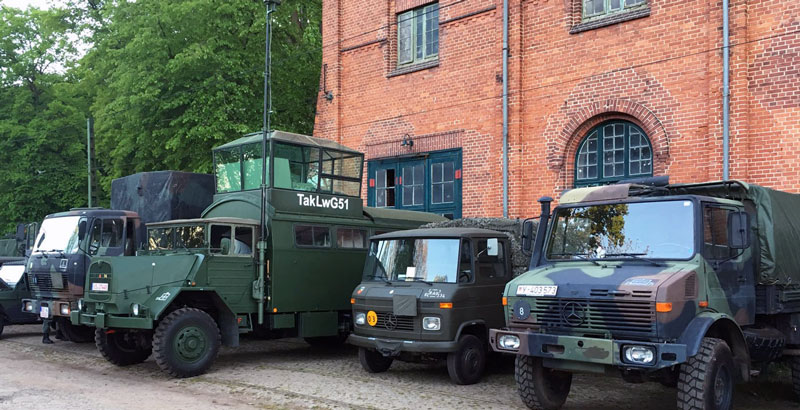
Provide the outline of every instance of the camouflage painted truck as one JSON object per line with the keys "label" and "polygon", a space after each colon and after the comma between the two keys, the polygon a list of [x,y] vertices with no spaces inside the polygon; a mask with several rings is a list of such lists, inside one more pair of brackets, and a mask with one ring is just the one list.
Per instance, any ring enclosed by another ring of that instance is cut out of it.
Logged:
{"label": "camouflage painted truck", "polygon": [[34,242],[38,229],[38,223],[34,222],[32,223],[21,223],[17,224],[15,233],[6,235],[4,238],[0,239],[0,264],[10,261],[20,261],[25,259],[29,254]]}
{"label": "camouflage painted truck", "polygon": [[[211,175],[171,171],[156,171],[136,174],[116,179],[111,183],[112,209],[94,208],[76,208],[69,211],[48,215],[43,221],[28,261],[27,279],[32,294],[23,300],[23,312],[35,313],[44,319],[50,319],[65,339],[75,342],[88,342],[94,340],[94,328],[72,325],[69,314],[77,308],[78,299],[84,294],[86,272],[93,258],[101,256],[133,256],[145,243],[145,223],[161,220],[170,216],[198,216],[204,207],[211,203],[213,179]],[[207,185],[206,192],[202,189],[202,185]]]}
{"label": "camouflage painted truck", "polygon": [[745,381],[766,364],[785,357],[791,364],[795,391],[800,390],[800,251],[800,196],[735,181],[669,185],[665,182],[651,185],[626,184],[576,189],[564,193],[551,216],[549,198],[542,198],[541,222],[533,249],[530,271],[509,282],[506,288],[506,328],[490,330],[490,342],[495,351],[516,354],[515,377],[521,400],[531,409],[557,409],[563,405],[570,390],[573,372],[621,375],[628,382],[660,381],[677,387],[677,407],[681,409],[731,409],[734,383]]}
{"label": "camouflage painted truck", "polygon": [[[353,326],[349,301],[352,290],[359,282],[366,254],[368,237],[383,232],[414,227],[444,218],[433,214],[363,207],[360,195],[364,154],[331,141],[273,130],[266,136],[258,132],[213,149],[217,192],[212,203],[198,219],[170,221],[148,225],[148,249],[131,258],[97,258],[89,268],[88,283],[79,311],[72,312],[72,323],[96,327],[96,345],[105,358],[118,366],[144,362],[152,353],[161,369],[175,377],[189,377],[202,374],[210,367],[221,345],[238,346],[240,333],[253,332],[266,337],[301,336],[312,344],[343,339]],[[262,193],[262,173],[267,186]]]}

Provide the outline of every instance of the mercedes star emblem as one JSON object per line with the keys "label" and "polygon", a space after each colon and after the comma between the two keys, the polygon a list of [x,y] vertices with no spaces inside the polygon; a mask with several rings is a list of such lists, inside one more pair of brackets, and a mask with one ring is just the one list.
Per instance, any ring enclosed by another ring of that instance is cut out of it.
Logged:
{"label": "mercedes star emblem", "polygon": [[585,320],[585,308],[582,304],[575,302],[568,302],[563,306],[561,313],[562,319],[570,326],[575,327],[579,326],[583,324]]}

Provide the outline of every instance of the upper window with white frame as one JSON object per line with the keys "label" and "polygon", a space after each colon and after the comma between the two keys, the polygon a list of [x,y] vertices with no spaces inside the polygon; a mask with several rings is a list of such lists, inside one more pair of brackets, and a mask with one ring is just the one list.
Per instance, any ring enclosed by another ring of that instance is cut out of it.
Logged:
{"label": "upper window with white frame", "polygon": [[398,48],[398,66],[418,63],[436,59],[438,55],[439,47],[439,6],[437,2],[429,5],[414,9],[398,14],[397,18]]}
{"label": "upper window with white frame", "polygon": [[583,0],[583,9],[582,16],[584,21],[587,20],[607,16],[621,12],[646,6],[648,0]]}

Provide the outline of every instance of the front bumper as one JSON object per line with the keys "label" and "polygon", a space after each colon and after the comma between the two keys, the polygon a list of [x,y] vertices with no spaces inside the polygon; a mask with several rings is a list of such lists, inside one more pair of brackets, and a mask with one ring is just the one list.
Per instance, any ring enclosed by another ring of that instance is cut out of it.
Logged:
{"label": "front bumper", "polygon": [[[72,311],[76,306],[75,303],[68,300],[49,300],[27,299],[22,299],[21,312],[34,314],[43,319],[53,319],[57,317],[62,317],[69,318]],[[61,311],[62,305],[66,305],[68,308],[68,314],[62,314]],[[46,307],[47,311],[46,318],[42,312],[42,307]],[[31,310],[26,310],[26,305],[30,303],[31,307]]]}
{"label": "front bumper", "polygon": [[374,349],[386,356],[397,356],[402,352],[425,353],[448,353],[457,351],[459,346],[457,341],[426,341],[393,339],[351,334],[348,338],[347,342],[355,346]]}
{"label": "front bumper", "polygon": [[151,318],[143,317],[117,316],[102,312],[91,314],[80,311],[73,311],[69,317],[73,325],[80,325],[104,329],[112,328],[119,329],[153,329],[153,321]]}
{"label": "front bumper", "polygon": [[[551,367],[602,373],[608,367],[653,371],[683,363],[687,360],[687,346],[683,344],[643,342],[639,341],[605,339],[576,336],[557,335],[525,331],[490,329],[490,344],[493,350],[497,352],[539,357],[544,358],[546,366]],[[651,364],[646,365],[626,362],[622,360],[622,350],[624,345],[648,346],[655,349],[655,361]],[[519,348],[514,350],[504,349],[499,346],[499,338],[504,335],[513,335],[518,337],[520,342]]]}

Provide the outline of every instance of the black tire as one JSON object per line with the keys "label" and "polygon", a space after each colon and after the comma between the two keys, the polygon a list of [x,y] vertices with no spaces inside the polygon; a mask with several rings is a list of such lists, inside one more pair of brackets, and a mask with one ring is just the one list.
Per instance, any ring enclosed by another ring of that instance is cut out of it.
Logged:
{"label": "black tire", "polygon": [[2,336],[4,328],[4,320],[1,316],[0,319],[0,338],[2,338]]}
{"label": "black tire", "polygon": [[201,310],[193,308],[181,308],[170,313],[161,321],[155,331],[153,338],[153,352],[157,363],[161,369],[172,376],[181,378],[197,376],[206,372],[213,362],[217,355],[221,344],[221,338],[218,326],[212,317],[207,313]]}
{"label": "black tire", "polygon": [[793,391],[796,397],[796,399],[800,400],[800,356],[792,356],[790,359],[791,370],[792,384]]}
{"label": "black tire", "polygon": [[707,337],[702,342],[700,349],[696,355],[688,359],[686,363],[682,364],[678,384],[677,407],[680,410],[728,410],[732,408],[734,385],[735,381],[735,369],[731,351],[726,342],[720,339]]}
{"label": "black tire", "polygon": [[515,379],[520,397],[528,408],[536,410],[556,410],[563,406],[570,391],[572,379],[572,373],[543,367],[542,359],[537,357],[517,355],[515,362]]}
{"label": "black tire", "polygon": [[359,360],[364,370],[370,373],[381,373],[387,371],[390,367],[394,359],[390,357],[385,357],[375,350],[359,347]]}
{"label": "black tire", "polygon": [[480,380],[483,375],[486,364],[486,344],[482,342],[479,338],[473,335],[468,334],[462,336],[459,340],[459,351],[448,353],[447,362],[448,374],[453,382],[460,385],[468,385],[476,383]]}
{"label": "black tire", "polygon": [[75,343],[87,343],[95,341],[95,333],[93,328],[86,326],[79,326],[73,325],[67,320],[58,320],[56,324],[57,328],[56,333],[60,330],[66,339]]}
{"label": "black tire", "polygon": [[341,346],[346,341],[348,334],[341,334],[333,336],[309,337],[304,338],[304,341],[313,347],[327,348]]}
{"label": "black tire", "polygon": [[152,354],[152,348],[148,346],[144,346],[137,340],[137,336],[131,332],[118,331],[110,333],[103,329],[96,329],[95,334],[95,342],[98,350],[106,360],[118,366],[126,366],[144,362]]}

